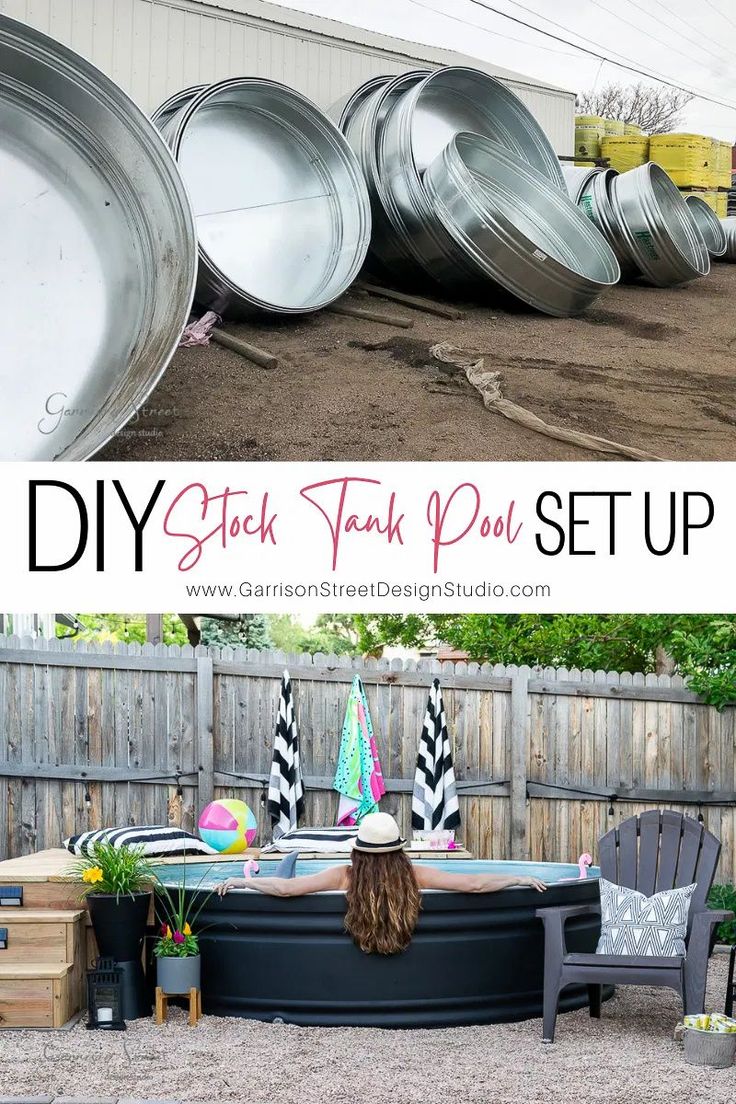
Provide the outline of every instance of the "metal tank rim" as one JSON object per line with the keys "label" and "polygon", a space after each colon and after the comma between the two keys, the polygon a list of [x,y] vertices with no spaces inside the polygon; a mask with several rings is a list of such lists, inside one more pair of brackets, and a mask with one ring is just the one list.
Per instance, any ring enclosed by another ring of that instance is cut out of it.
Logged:
{"label": "metal tank rim", "polygon": [[379,88],[394,79],[394,75],[383,75],[368,79],[351,92],[345,94],[327,108],[326,114],[344,134],[354,114],[363,101]]}
{"label": "metal tank rim", "polygon": [[562,164],[562,170],[566,191],[573,203],[577,204],[590,180],[598,174],[604,171],[602,167],[594,166],[588,168],[581,166]]}
{"label": "metal tank rim", "polygon": [[731,262],[736,261],[736,217],[732,216],[719,219],[725,233],[727,246],[723,259]]}
{"label": "metal tank rim", "polygon": [[[159,246],[178,258],[176,287],[172,292],[169,316],[159,321],[158,351],[149,350],[156,365],[144,371],[140,379],[135,378],[135,359],[127,364],[127,370],[68,444],[48,456],[47,460],[82,461],[90,458],[119,433],[147,400],[165,372],[177,348],[192,307],[196,280],[196,232],[189,198],[173,156],[150,119],[120,87],[93,64],[63,44],[26,24],[0,13],[0,51],[14,51],[23,61],[22,87],[36,91],[38,102],[48,118],[52,113],[61,118],[61,103],[53,98],[47,81],[56,77],[60,96],[66,82],[75,95],[96,104],[95,121],[101,126],[104,111],[108,127],[121,126],[139,148],[135,164],[123,165],[121,151],[109,142],[95,164],[101,175],[103,168],[107,169],[107,179],[118,198],[127,198],[145,224],[145,249],[152,250],[155,236],[152,232],[154,212],[170,219],[168,246],[160,239]],[[75,123],[67,103],[63,111],[67,132],[56,131],[67,144],[75,130],[84,149],[92,136],[99,147],[103,146],[104,135],[77,119]],[[152,173],[147,184],[157,184],[160,207],[153,212],[150,201],[142,205],[131,176],[141,172],[140,154]],[[46,67],[46,83],[42,94],[33,89],[33,69],[40,66]],[[2,93],[7,100],[18,88],[5,71]],[[133,343],[139,366],[146,344],[138,333]],[[158,275],[161,257],[151,259],[148,275],[152,284]],[[143,296],[155,312],[155,298],[150,285]],[[154,325],[154,313],[148,323]]]}
{"label": "metal tank rim", "polygon": [[698,195],[692,194],[685,197],[685,201],[690,209],[703,237],[710,256],[715,259],[722,257],[727,251],[727,241],[724,229],[714,210]]}
{"label": "metal tank rim", "polygon": [[[580,312],[607,288],[618,282],[620,269],[614,253],[590,220],[554,185],[499,143],[473,134],[458,134],[425,173],[425,183],[438,215],[454,238],[465,246],[486,276],[530,305],[546,313],[561,317]],[[493,187],[508,198],[512,193],[529,226],[545,227],[536,240],[515,225],[492,194]],[[488,162],[489,171],[481,185],[478,168],[467,163],[474,151]],[[485,234],[489,235],[494,251],[485,250],[478,240]],[[597,275],[584,269],[594,257],[600,270]],[[557,227],[543,214],[547,208],[559,221]],[[530,273],[537,279],[537,290],[531,291],[528,285]],[[513,193],[504,177],[512,177],[515,183]],[[545,252],[552,244],[561,257]],[[540,202],[528,202],[532,193]],[[573,236],[579,248],[579,255],[571,240]]]}
{"label": "metal tank rim", "polygon": [[379,152],[384,123],[388,115],[409,89],[426,77],[428,70],[408,71],[373,89],[369,95],[359,103],[346,125],[345,134],[361,164],[368,186],[374,211],[374,232],[370,250],[379,262],[390,270],[399,267],[403,276],[426,278],[427,272],[415,243],[398,221],[384,174]]}
{"label": "metal tank rim", "polygon": [[[704,239],[678,188],[663,169],[652,161],[620,175],[612,182],[610,196],[616,218],[628,247],[641,273],[656,286],[676,286],[706,275],[710,270],[710,259]],[[675,239],[672,227],[679,227],[688,246],[689,257]],[[660,201],[658,191],[664,192],[665,204]],[[644,247],[647,240],[651,243],[651,252]]]}
{"label": "metal tank rim", "polygon": [[[346,138],[323,111],[304,95],[279,82],[257,77],[235,77],[208,85],[182,103],[181,110],[162,119],[162,131],[177,161],[186,131],[199,112],[229,91],[265,91],[293,106],[312,130],[310,141],[315,145],[317,135],[324,143],[318,162],[322,173],[327,170],[334,183],[333,173],[329,168],[326,152],[330,152],[347,172],[360,228],[358,236],[360,246],[356,249],[351,263],[330,290],[307,305],[276,304],[265,299],[232,281],[199,241],[200,275],[196,297],[212,309],[246,315],[257,313],[291,316],[313,313],[329,305],[342,295],[356,278],[364,262],[371,236],[371,215],[369,195],[361,167]],[[304,132],[291,126],[282,118],[279,123],[301,149],[305,147]],[[154,114],[164,114],[165,103]],[[339,195],[339,189],[335,186],[332,195]]]}
{"label": "metal tank rim", "polygon": [[[478,124],[482,113],[488,130],[499,141],[532,165],[563,192],[565,187],[558,159],[542,130],[521,100],[498,80],[479,70],[464,66],[449,66],[429,73],[395,102],[387,113],[377,138],[379,173],[382,184],[381,200],[406,250],[410,251],[427,274],[450,289],[477,281],[482,274],[474,260],[452,236],[433,211],[422,182],[427,146],[421,151],[417,148],[415,128],[427,101],[434,105],[434,131],[455,127],[454,111],[470,102]],[[475,89],[475,97],[470,101],[469,89]]]}
{"label": "metal tank rim", "polygon": [[620,226],[611,202],[610,193],[612,182],[620,174],[614,169],[609,168],[601,170],[591,178],[583,189],[577,204],[588,216],[603,235],[616,256],[622,271],[622,279],[628,279],[638,275],[638,269]]}

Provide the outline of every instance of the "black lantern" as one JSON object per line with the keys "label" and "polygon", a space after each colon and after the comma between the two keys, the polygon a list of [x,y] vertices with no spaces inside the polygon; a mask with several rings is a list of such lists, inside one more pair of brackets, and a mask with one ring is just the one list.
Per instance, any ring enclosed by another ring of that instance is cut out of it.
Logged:
{"label": "black lantern", "polygon": [[122,972],[112,958],[98,958],[94,969],[87,972],[88,1021],[86,1027],[90,1029],[125,1030],[126,1025],[122,1015]]}

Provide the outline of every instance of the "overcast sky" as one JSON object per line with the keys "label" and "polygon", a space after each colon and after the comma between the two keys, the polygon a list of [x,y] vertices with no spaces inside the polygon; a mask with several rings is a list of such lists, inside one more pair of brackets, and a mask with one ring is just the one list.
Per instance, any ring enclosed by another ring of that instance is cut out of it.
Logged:
{"label": "overcast sky", "polygon": [[[591,47],[601,53],[626,59],[636,65],[735,106],[724,108],[697,98],[684,112],[684,128],[734,141],[736,126],[736,0],[597,0],[484,0],[491,6],[553,33]],[[358,25],[376,31],[422,43],[456,50],[576,91],[615,81],[635,82],[638,77],[544,37],[487,10],[468,0],[272,0],[280,5]]]}

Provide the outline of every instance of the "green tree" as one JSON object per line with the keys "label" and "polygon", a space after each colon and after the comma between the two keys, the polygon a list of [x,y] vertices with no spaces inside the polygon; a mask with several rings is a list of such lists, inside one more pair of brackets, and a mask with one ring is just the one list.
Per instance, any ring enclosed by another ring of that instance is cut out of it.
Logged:
{"label": "green tree", "polygon": [[248,648],[262,650],[270,648],[272,644],[267,619],[263,614],[244,614],[233,620],[202,617],[201,623],[201,645]]}
{"label": "green tree", "polygon": [[291,615],[283,614],[268,617],[269,629],[274,647],[285,652],[314,654],[318,652],[340,654],[346,653],[357,654],[360,650],[360,638],[355,617],[351,615],[327,614],[319,616],[310,628],[305,628]]}
{"label": "green tree", "polygon": [[500,615],[359,615],[356,619],[362,652],[375,651],[388,644],[413,647],[441,641],[467,653],[474,661],[626,671],[678,673],[689,678],[691,687],[719,709],[736,701],[736,614],[688,615],[589,614],[575,615],[532,614]]}
{"label": "green tree", "polygon": [[[98,643],[146,643],[146,614],[127,614],[96,613],[77,615],[79,620],[84,626],[84,631],[73,636],[75,640]],[[163,614],[163,643],[185,645],[188,641],[186,629],[177,614]],[[57,625],[56,634],[60,638],[72,636],[68,629]]]}

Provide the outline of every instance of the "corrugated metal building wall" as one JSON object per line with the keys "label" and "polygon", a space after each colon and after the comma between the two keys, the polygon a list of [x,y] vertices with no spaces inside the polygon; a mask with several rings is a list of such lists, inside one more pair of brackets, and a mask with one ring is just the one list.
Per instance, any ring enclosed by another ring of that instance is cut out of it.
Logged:
{"label": "corrugated metal building wall", "polygon": [[242,75],[265,76],[294,86],[324,108],[369,77],[414,68],[463,63],[472,64],[502,78],[529,106],[561,155],[574,152],[574,95],[475,59],[365,31],[338,22],[311,16],[258,0],[0,0],[0,13],[27,22],[68,45],[100,67],[133,97],[144,110],[151,111],[172,93],[189,85]]}

